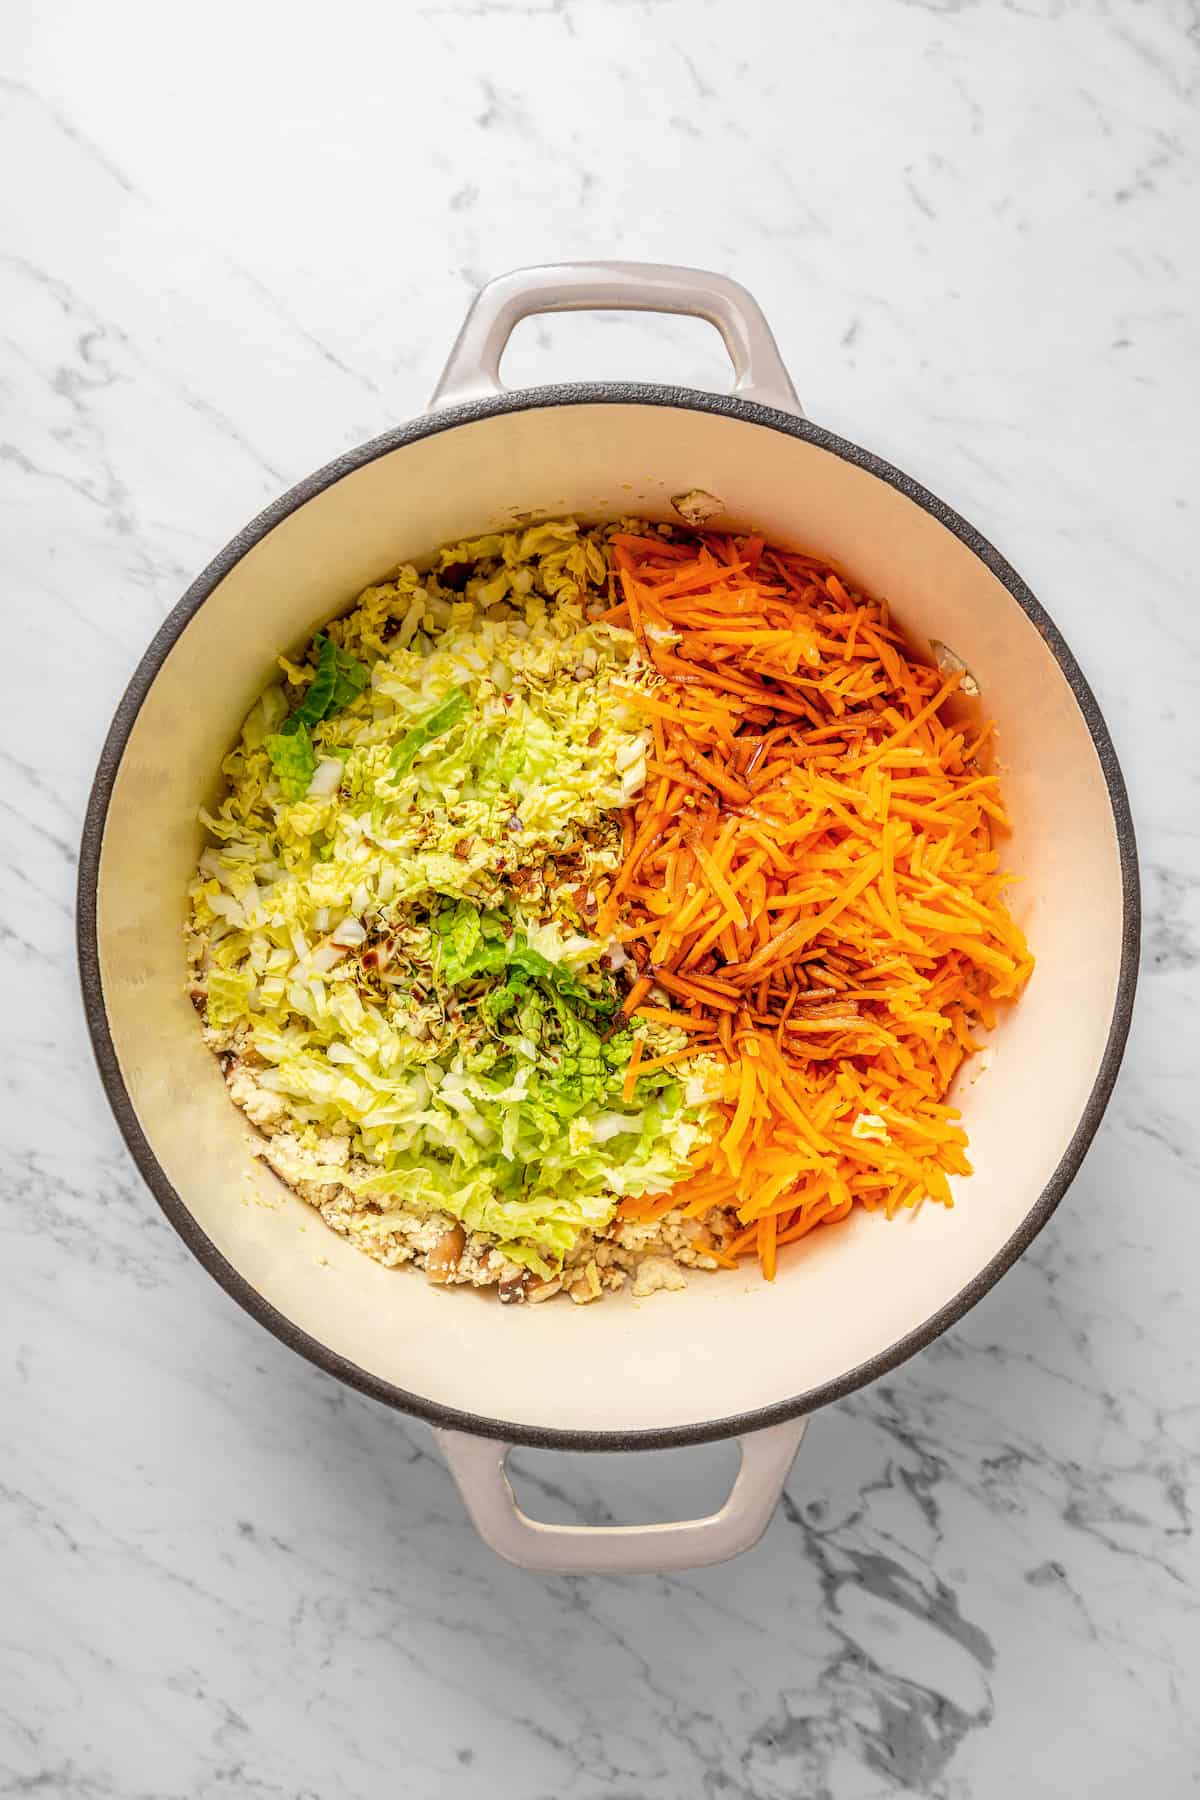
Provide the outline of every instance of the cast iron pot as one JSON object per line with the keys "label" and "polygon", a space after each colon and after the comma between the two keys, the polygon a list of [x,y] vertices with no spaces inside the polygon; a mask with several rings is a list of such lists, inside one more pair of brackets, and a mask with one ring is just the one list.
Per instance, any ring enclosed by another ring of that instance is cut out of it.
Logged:
{"label": "cast iron pot", "polygon": [[[1011,566],[964,520],[897,469],[805,420],[765,320],[748,292],[725,277],[683,269],[600,263],[520,271],[489,283],[473,303],[428,414],[334,461],[280,499],[223,550],[172,611],[139,663],[104,745],[83,834],[78,923],[85,1008],[103,1081],[134,1160],[172,1223],[203,1265],[249,1313],[310,1361],[371,1396],[432,1423],[476,1525],[497,1551],[529,1567],[578,1571],[666,1570],[722,1560],[753,1543],[770,1517],[810,1413],[893,1369],[964,1315],[1044,1226],[1075,1173],[1110,1096],[1130,1018],[1138,957],[1138,895],[1133,829],[1113,745],[1092,694],[1062,636]],[[187,997],[182,938],[186,887],[202,844],[196,808],[213,798],[217,766],[283,647],[296,648],[370,582],[454,539],[545,516],[673,518],[671,498],[698,488],[722,500],[716,523],[830,555],[869,591],[886,595],[915,644],[945,644],[970,668],[993,720],[1014,830],[1004,860],[1024,879],[1014,901],[1039,960],[1026,996],[992,1037],[987,1072],[960,1093],[977,1174],[958,1186],[958,1205],[889,1224],[865,1214],[786,1253],[773,1286],[751,1271],[693,1278],[686,1294],[508,1311],[474,1291],[446,1291],[375,1264],[331,1232],[251,1154],[247,1122],[231,1104]],[[731,1436],[741,1440],[742,1467],[726,1505],[711,1518],[599,1530],[545,1526],[517,1510],[503,1468],[511,1444],[608,1451],[684,1445]],[[506,392],[497,365],[515,323],[531,313],[583,308],[636,309],[699,315],[720,330],[736,374],[731,395],[613,382]]]}

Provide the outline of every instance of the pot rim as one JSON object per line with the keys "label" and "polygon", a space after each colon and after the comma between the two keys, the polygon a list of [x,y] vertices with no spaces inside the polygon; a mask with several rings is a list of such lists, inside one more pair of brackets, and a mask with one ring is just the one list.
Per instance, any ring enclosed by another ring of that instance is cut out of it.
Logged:
{"label": "pot rim", "polygon": [[[604,382],[558,385],[506,392],[439,409],[393,429],[339,456],[288,490],[239,532],[193,582],[163,622],[137,665],[113,718],[101,752],[82,831],[77,897],[77,948],[85,1015],[101,1080],[129,1152],[169,1221],[204,1268],[247,1313],[308,1361],[371,1398],[437,1426],[532,1447],[607,1452],[682,1447],[749,1433],[816,1410],[849,1395],[895,1369],[954,1325],[993,1287],[1043,1228],[1067,1191],[1100,1124],[1118,1073],[1131,1021],[1139,960],[1140,896],[1135,834],[1126,789],[1112,739],[1089,684],[1055,624],[1011,565],[959,514],[889,462],[799,416],[738,397],[643,383]],[[234,566],[275,527],[338,481],[376,459],[424,438],[505,413],[592,404],[665,406],[734,418],[807,441],[889,483],[950,531],[994,574],[1033,623],[1058,664],[1084,717],[1105,779],[1118,846],[1122,893],[1121,961],[1108,1036],[1090,1093],[1062,1159],[1014,1235],[952,1300],[890,1346],[836,1378],[771,1406],[700,1423],[630,1431],[577,1431],[519,1424],[448,1408],[366,1371],[287,1319],[233,1267],[199,1225],[167,1177],[138,1121],[112,1041],[100,972],[97,909],[99,872],[108,807],[127,742],[149,689],[185,627]]]}

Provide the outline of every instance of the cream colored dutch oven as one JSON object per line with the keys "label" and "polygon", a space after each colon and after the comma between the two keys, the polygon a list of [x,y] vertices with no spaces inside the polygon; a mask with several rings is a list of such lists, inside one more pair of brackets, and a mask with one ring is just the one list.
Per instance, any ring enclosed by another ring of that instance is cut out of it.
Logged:
{"label": "cream colored dutch oven", "polygon": [[[889,1371],[952,1324],[992,1286],[1044,1225],[1079,1166],[1114,1082],[1132,1008],[1139,908],[1133,832],[1115,752],[1091,692],[1060,634],[1011,566],[960,517],[893,467],[805,420],[765,320],[746,290],[719,275],[653,266],[596,264],[519,271],[485,286],[470,310],[428,414],[334,461],[277,501],[219,555],[170,614],[137,668],[104,747],[85,825],[79,896],[79,944],[87,1015],[103,1080],[131,1153],[170,1220],[205,1267],[257,1320],[314,1363],[371,1396],[432,1422],[475,1524],[498,1552],[529,1567],[577,1571],[669,1570],[721,1560],[752,1544],[769,1520],[810,1412]],[[916,645],[938,639],[967,663],[994,721],[1014,833],[1004,859],[1024,879],[1014,901],[1039,960],[1025,998],[993,1035],[988,1071],[960,1094],[977,1174],[957,1187],[958,1205],[889,1224],[864,1213],[795,1247],[770,1285],[751,1271],[693,1278],[686,1294],[509,1311],[473,1291],[448,1291],[376,1265],[330,1231],[256,1159],[187,999],[182,938],[186,886],[201,847],[196,808],[214,797],[214,772],[282,647],[297,647],[371,581],[453,539],[548,515],[672,517],[671,497],[699,487],[723,501],[716,523],[826,554],[891,604]],[[740,1439],[741,1469],[725,1507],[708,1519],[601,1530],[545,1526],[517,1510],[503,1469],[509,1445],[633,1451],[729,1437]],[[736,374],[731,395],[614,382],[506,392],[497,365],[514,324],[529,313],[613,307],[698,315],[720,330]]]}

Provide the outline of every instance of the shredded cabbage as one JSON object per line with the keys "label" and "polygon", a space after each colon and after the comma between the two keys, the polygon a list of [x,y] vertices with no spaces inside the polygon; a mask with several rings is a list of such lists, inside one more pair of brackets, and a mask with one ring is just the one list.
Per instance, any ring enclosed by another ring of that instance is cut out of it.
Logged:
{"label": "shredded cabbage", "polygon": [[[258,1086],[279,1097],[313,1176],[325,1169],[331,1138],[343,1139],[339,1180],[367,1203],[448,1212],[534,1270],[557,1267],[584,1230],[603,1231],[622,1196],[666,1191],[681,1176],[711,1117],[705,1080],[663,1068],[638,1081],[634,1103],[621,1097],[633,1039],[621,1020],[612,957],[588,927],[595,914],[594,879],[620,863],[620,811],[645,783],[648,738],[627,691],[654,682],[631,634],[592,622],[607,572],[598,534],[558,521],[445,548],[424,577],[407,566],[316,636],[305,661],[279,660],[284,679],[264,691],[222,767],[228,785],[216,812],[202,814],[212,840],[190,890],[192,954],[210,1026],[253,1067]],[[650,1026],[650,1049],[683,1047],[683,1035]]]}

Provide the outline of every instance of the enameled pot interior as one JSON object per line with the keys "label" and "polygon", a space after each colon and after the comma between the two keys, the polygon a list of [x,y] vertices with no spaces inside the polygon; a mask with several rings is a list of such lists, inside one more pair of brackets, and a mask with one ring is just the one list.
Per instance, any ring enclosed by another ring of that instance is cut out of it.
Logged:
{"label": "enameled pot interior", "polygon": [[[403,443],[353,469],[278,522],[230,568],[173,643],[133,722],[112,788],[96,884],[99,965],[112,1048],[161,1196],[173,1189],[198,1250],[246,1302],[262,1302],[309,1353],[341,1359],[422,1409],[511,1424],[519,1433],[678,1433],[827,1391],[950,1308],[1015,1237],[1054,1180],[1098,1081],[1122,978],[1122,860],[1106,778],[1079,704],[1044,636],[981,557],[907,493],[808,436],[714,411],[664,405],[577,403],[504,411]],[[214,795],[214,772],[281,648],[295,647],[369,581],[453,538],[536,516],[671,516],[670,496],[697,486],[723,498],[727,522],[834,558],[871,591],[886,596],[912,639],[946,643],[971,669],[997,728],[997,757],[1014,826],[1003,860],[1021,879],[1011,898],[1039,960],[1028,993],[993,1036],[987,1071],[960,1090],[976,1175],[957,1184],[953,1213],[934,1205],[891,1223],[864,1214],[785,1253],[773,1286],[752,1272],[692,1277],[687,1293],[508,1310],[475,1293],[434,1289],[415,1273],[382,1270],[335,1235],[251,1156],[252,1132],[229,1100],[186,995],[182,937],[186,886],[201,844],[196,808]]]}

